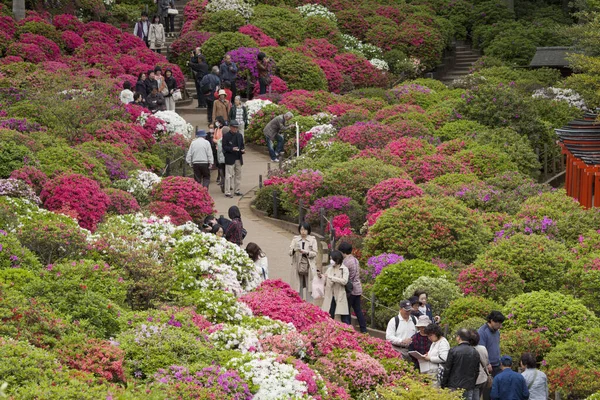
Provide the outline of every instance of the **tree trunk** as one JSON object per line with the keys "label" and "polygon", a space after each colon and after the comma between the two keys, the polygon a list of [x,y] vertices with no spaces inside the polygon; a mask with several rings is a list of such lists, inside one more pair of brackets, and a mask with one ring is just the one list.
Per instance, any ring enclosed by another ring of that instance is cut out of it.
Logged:
{"label": "tree trunk", "polygon": [[15,19],[18,21],[24,18],[25,16],[25,0],[13,0],[13,5],[12,9]]}

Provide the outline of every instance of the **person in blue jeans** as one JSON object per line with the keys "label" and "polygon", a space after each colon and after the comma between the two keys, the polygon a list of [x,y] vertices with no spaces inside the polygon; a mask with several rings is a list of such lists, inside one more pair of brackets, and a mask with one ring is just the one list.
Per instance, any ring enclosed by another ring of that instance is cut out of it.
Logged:
{"label": "person in blue jeans", "polygon": [[[343,254],[344,259],[343,264],[348,268],[349,274],[349,280],[352,282],[353,286],[351,293],[347,295],[349,308],[353,309],[356,315],[359,325],[361,333],[367,333],[366,321],[361,308],[361,296],[363,292],[362,285],[360,279],[360,272],[359,261],[352,254],[353,248],[351,244],[347,242],[341,242],[337,249]],[[351,318],[349,314],[346,320],[342,319],[342,321],[348,324],[351,324]]]}
{"label": "person in blue jeans", "polygon": [[[263,131],[270,156],[272,162],[279,162],[279,157],[283,152],[284,141],[283,132],[291,127],[291,125],[286,125],[288,121],[292,119],[293,115],[290,111],[285,114],[276,116],[266,125]],[[276,141],[276,149],[273,148],[273,142]]]}

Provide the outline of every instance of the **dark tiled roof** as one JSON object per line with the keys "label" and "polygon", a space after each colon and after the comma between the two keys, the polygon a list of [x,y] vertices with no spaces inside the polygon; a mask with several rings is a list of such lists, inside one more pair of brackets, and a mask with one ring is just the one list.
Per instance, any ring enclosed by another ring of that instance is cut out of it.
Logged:
{"label": "dark tiled roof", "polygon": [[536,52],[530,64],[530,67],[568,67],[569,64],[566,58],[568,53],[575,51],[569,47],[537,47]]}

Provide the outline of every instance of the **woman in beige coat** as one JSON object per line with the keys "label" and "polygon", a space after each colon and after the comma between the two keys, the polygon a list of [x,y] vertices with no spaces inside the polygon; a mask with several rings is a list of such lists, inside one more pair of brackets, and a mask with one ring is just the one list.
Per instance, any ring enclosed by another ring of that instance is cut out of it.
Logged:
{"label": "woman in beige coat", "polygon": [[[290,284],[292,288],[298,292],[301,298],[309,302],[312,301],[311,293],[312,289],[311,286],[312,280],[317,271],[316,260],[318,252],[317,242],[314,236],[310,235],[311,231],[309,223],[303,222],[298,227],[299,234],[293,238],[291,243],[289,253],[292,258],[291,267],[291,273]],[[309,265],[307,276],[298,274],[298,267],[303,256],[307,258]],[[303,294],[306,287],[306,295]]]}
{"label": "woman in beige coat", "polygon": [[165,35],[163,26],[160,22],[159,16],[154,16],[152,24],[150,25],[149,36],[149,43],[150,49],[160,54],[163,46],[165,42]]}
{"label": "woman in beige coat", "polygon": [[337,251],[332,251],[330,257],[334,264],[326,270],[325,275],[326,277],[324,299],[321,308],[324,311],[328,312],[332,318],[336,319],[336,316],[340,316],[339,321],[344,316],[349,315],[349,310],[347,297],[345,287],[349,278],[349,270],[343,264],[343,256],[341,252]]}

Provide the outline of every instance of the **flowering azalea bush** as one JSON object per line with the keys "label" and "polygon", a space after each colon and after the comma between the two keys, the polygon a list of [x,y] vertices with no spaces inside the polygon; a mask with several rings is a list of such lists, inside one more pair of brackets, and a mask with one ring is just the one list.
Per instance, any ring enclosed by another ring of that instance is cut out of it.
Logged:
{"label": "flowering azalea bush", "polygon": [[109,197],[109,201],[110,203],[108,207],[107,212],[113,212],[120,215],[133,213],[139,211],[140,207],[135,198],[129,193],[118,189],[109,188],[104,190],[105,194]]}
{"label": "flowering azalea bush", "polygon": [[160,182],[152,191],[151,196],[155,201],[163,201],[172,203],[180,206],[194,219],[198,221],[202,219],[206,216],[214,213],[214,202],[208,193],[208,190],[196,182],[192,178],[178,177],[167,177]]}
{"label": "flowering azalea bush", "polygon": [[394,207],[401,199],[421,196],[424,192],[410,180],[394,178],[385,180],[372,187],[367,193],[366,203],[368,207],[368,211],[372,213],[389,208]]}

